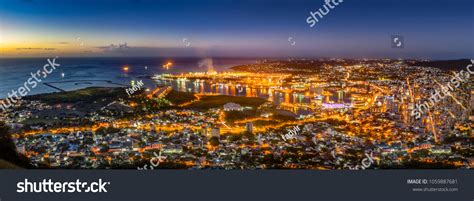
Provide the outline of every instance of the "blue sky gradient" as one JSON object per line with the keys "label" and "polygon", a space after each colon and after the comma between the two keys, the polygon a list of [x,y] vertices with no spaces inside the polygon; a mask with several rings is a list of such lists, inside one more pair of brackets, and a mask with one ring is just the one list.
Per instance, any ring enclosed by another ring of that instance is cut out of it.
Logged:
{"label": "blue sky gradient", "polygon": [[[39,0],[0,0],[0,46],[28,48],[28,44],[40,44],[43,48],[53,47],[57,54],[63,54],[67,56],[213,56],[240,57],[244,56],[275,57],[334,57],[357,58],[412,58],[445,59],[470,58],[474,57],[474,0],[346,0],[331,11],[312,28],[306,22],[310,12],[318,10],[324,5],[324,0],[253,0],[200,0],[83,0],[73,1]],[[405,49],[391,49],[390,39],[391,35],[403,35],[405,40]],[[28,51],[23,56],[47,55],[48,51]],[[112,44],[116,46],[127,42],[127,48],[106,48]],[[78,36],[85,42],[85,47],[75,45]],[[54,45],[54,43],[68,44],[72,47]],[[293,46],[289,40],[289,36],[296,42]],[[15,50],[10,51],[2,56],[13,54]]]}

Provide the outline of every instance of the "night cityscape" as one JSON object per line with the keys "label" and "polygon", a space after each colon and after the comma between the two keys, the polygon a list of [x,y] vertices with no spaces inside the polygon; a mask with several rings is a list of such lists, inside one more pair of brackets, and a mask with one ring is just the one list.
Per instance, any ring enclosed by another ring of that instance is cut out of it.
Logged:
{"label": "night cityscape", "polygon": [[[285,169],[324,170],[407,169],[471,169],[474,164],[473,146],[474,94],[472,70],[474,52],[472,9],[464,4],[416,1],[404,6],[394,1],[379,3],[368,1],[357,3],[346,1],[274,1],[269,8],[268,1],[235,4],[231,1],[197,3],[193,1],[153,2],[145,1],[104,1],[86,5],[74,5],[58,1],[43,3],[36,1],[5,1],[0,8],[0,72],[3,84],[0,88],[1,168],[52,169],[183,169],[190,170],[213,169],[236,170]],[[427,20],[436,17],[441,9],[445,9],[442,21]]]}
{"label": "night cityscape", "polygon": [[[417,119],[411,112],[420,101],[427,100],[440,83],[447,83],[451,78],[450,73],[434,67],[418,66],[414,61],[392,60],[356,60],[330,59],[306,60],[260,60],[253,64],[233,67],[231,72],[200,72],[176,74],[159,74],[146,78],[157,83],[154,89],[143,88],[129,96],[123,88],[90,87],[69,92],[35,95],[19,100],[1,116],[9,126],[17,151],[29,159],[33,168],[134,168],[147,164],[156,152],[166,157],[157,168],[199,169],[216,169],[348,169],[356,167],[365,156],[370,153],[373,161],[369,168],[471,168],[473,164],[472,155],[472,96],[472,77],[446,98],[440,100],[433,108]],[[298,128],[292,136],[287,135],[292,128]],[[313,67],[321,64],[320,68]]]}

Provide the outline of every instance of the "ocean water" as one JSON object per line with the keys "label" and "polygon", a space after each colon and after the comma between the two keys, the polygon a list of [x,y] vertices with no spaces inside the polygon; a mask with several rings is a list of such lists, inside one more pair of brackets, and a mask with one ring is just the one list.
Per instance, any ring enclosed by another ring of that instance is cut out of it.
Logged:
{"label": "ocean water", "polygon": [[[58,92],[58,90],[45,85],[47,83],[67,91],[79,89],[93,86],[114,87],[125,85],[129,85],[131,80],[143,80],[146,87],[154,87],[158,83],[143,77],[164,73],[200,72],[204,72],[212,70],[219,71],[229,71],[232,66],[255,63],[257,59],[245,58],[64,58],[58,57],[55,62],[61,65],[45,78],[33,89],[27,95]],[[31,77],[31,73],[42,70],[44,65],[48,63],[46,58],[0,58],[0,99],[7,97],[7,94],[13,90],[17,90]],[[171,61],[173,64],[170,69],[164,69],[163,65]],[[123,66],[129,66],[128,72],[123,70]]]}

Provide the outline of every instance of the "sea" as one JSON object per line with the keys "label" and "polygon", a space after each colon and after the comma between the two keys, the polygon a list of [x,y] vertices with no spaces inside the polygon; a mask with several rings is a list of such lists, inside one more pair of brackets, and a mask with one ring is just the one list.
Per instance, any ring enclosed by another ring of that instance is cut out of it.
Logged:
{"label": "sea", "polygon": [[[308,96],[301,92],[284,92],[267,88],[255,88],[222,83],[212,83],[187,80],[161,80],[151,79],[154,75],[167,74],[177,74],[191,72],[229,72],[233,66],[256,63],[258,59],[254,58],[143,58],[64,58],[58,57],[55,61],[59,66],[44,78],[40,78],[41,82],[26,95],[31,95],[75,90],[90,87],[131,87],[131,82],[143,81],[144,87],[152,90],[159,86],[170,86],[177,91],[209,94],[218,94],[234,96],[259,97],[271,101],[280,106],[294,103],[299,104],[310,103],[314,97]],[[31,74],[43,69],[44,65],[48,64],[47,58],[0,58],[0,99],[5,99],[12,90],[16,90],[31,78]],[[290,110],[298,114],[305,114],[309,113],[303,108],[289,106]],[[168,64],[168,69],[164,67]]]}
{"label": "sea", "polygon": [[[95,86],[100,87],[118,87],[129,86],[132,80],[138,81],[142,79],[146,87],[154,88],[157,84],[153,80],[146,78],[159,74],[167,73],[172,74],[191,72],[230,71],[232,66],[255,63],[258,59],[248,58],[152,58],[148,57],[140,58],[64,58],[58,57],[54,63],[61,65],[52,72],[42,79],[41,83],[27,94],[30,95],[56,92],[61,91],[49,86],[53,86],[65,91],[68,91]],[[5,99],[12,90],[18,90],[31,76],[31,74],[43,69],[43,65],[48,64],[47,58],[0,58],[0,99]],[[167,68],[163,67],[168,63],[173,63]],[[126,65],[128,70],[123,70]]]}

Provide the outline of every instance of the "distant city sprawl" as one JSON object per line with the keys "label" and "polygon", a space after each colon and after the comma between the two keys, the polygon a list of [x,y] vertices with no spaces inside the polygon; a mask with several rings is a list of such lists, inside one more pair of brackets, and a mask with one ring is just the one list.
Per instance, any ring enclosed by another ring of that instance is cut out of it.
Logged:
{"label": "distant city sprawl", "polygon": [[[446,64],[465,70],[455,74],[459,77],[451,83],[453,69],[434,68],[439,62],[408,60],[370,59],[261,59],[256,62],[232,67],[232,71],[217,72],[211,67],[202,72],[174,73],[156,73],[152,76],[140,76],[144,84],[141,89],[135,84],[137,90],[127,90],[131,85],[119,87],[92,87],[69,91],[30,96],[18,102],[18,106],[0,114],[10,128],[17,151],[29,159],[32,167],[43,168],[104,169],[242,169],[309,169],[313,170],[427,168],[453,169],[472,168],[471,148],[472,89],[472,60],[455,61],[460,65]],[[411,115],[417,103],[432,95],[433,89],[440,88],[440,83],[448,83],[454,90],[448,92],[455,98],[440,99],[437,104],[418,119]],[[127,83],[135,70],[144,66],[127,65],[119,69]],[[84,82],[80,80],[66,82],[74,84]],[[162,60],[165,64],[177,61]]]}
{"label": "distant city sprawl", "polygon": [[471,69],[473,63],[474,65],[474,60],[470,59],[471,63],[466,67],[466,71],[462,70],[458,73],[456,72],[449,81],[444,86],[437,82],[441,90],[435,89],[431,94],[429,101],[424,101],[422,104],[416,103],[414,108],[411,113],[411,116],[413,116],[417,119],[420,119],[421,115],[426,113],[426,112],[431,110],[436,104],[448,96],[455,100],[456,100],[452,93],[458,89],[461,85],[468,82],[470,77],[474,73]]}

